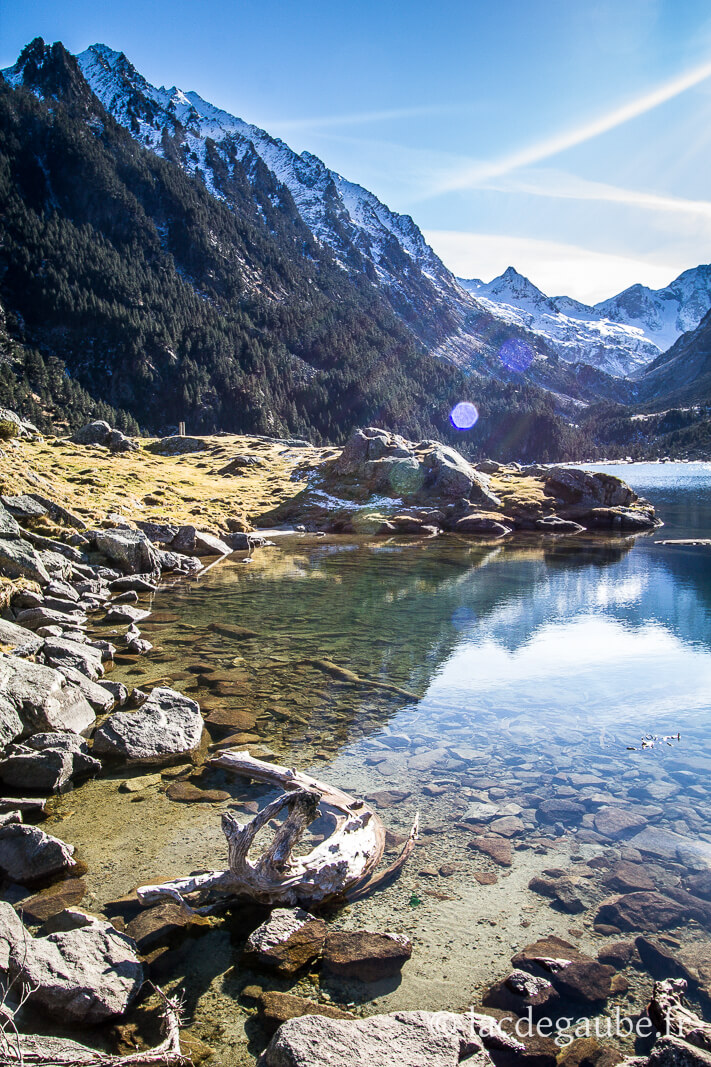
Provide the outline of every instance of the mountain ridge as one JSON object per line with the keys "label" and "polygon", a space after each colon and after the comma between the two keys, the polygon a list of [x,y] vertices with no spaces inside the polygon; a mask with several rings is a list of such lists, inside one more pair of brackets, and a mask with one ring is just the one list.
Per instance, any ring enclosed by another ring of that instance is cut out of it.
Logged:
{"label": "mountain ridge", "polygon": [[[487,284],[477,279],[457,279],[491,314],[503,321],[519,325],[547,339],[557,346],[563,358],[572,363],[589,362],[616,377],[637,377],[685,332],[696,327],[711,306],[711,265],[703,264],[685,271],[664,288],[656,290],[637,284],[595,305],[588,305],[567,296],[549,297],[511,266]],[[590,359],[590,351],[596,346],[604,346],[604,354],[596,360]]]}

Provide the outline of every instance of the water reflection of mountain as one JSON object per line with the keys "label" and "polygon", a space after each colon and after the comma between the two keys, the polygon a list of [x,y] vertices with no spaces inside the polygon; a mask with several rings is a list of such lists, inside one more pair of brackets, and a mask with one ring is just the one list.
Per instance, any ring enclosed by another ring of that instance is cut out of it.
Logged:
{"label": "water reflection of mountain", "polygon": [[524,642],[546,620],[586,608],[604,590],[616,587],[619,596],[619,569],[628,556],[631,540],[553,547],[542,542],[525,547],[475,545],[448,538],[440,541],[408,545],[378,542],[329,545],[304,544],[298,552],[284,548],[270,558],[264,555],[257,569],[226,568],[202,589],[202,606],[191,594],[190,613],[196,619],[219,606],[221,617],[258,631],[267,644],[276,639],[287,640],[294,655],[326,657],[361,675],[424,692],[434,672],[466,636],[470,637],[479,629],[496,632],[497,639],[511,649]]}
{"label": "water reflection of mountain", "polygon": [[[631,551],[632,541],[541,543],[484,546],[444,538],[410,545],[379,542],[288,542],[278,549],[260,552],[251,566],[224,564],[195,585],[177,588],[170,597],[180,618],[190,623],[191,639],[224,669],[238,652],[256,672],[255,695],[266,714],[281,699],[309,711],[302,732],[320,728],[341,744],[355,731],[372,732],[409,703],[406,697],[346,685],[302,664],[314,658],[330,661],[365,678],[377,679],[424,695],[460,647],[490,643],[515,653],[551,625],[596,613],[633,631],[655,622],[685,644],[711,644],[711,586],[708,569],[698,555],[641,544]],[[224,642],[208,627],[217,619],[257,632],[253,642]]]}

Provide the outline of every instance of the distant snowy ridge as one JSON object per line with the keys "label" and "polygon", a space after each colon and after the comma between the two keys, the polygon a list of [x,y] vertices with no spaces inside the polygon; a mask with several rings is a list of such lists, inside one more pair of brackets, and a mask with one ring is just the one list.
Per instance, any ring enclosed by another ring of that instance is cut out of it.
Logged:
{"label": "distant snowy ridge", "polygon": [[491,282],[459,279],[460,285],[472,294],[476,302],[501,321],[524,328],[547,339],[563,359],[571,363],[588,363],[616,377],[626,377],[638,374],[684,332],[695,328],[711,306],[711,266],[703,265],[685,272],[667,287],[656,291],[637,285],[591,307],[569,297],[548,297],[531,282],[511,267]]}

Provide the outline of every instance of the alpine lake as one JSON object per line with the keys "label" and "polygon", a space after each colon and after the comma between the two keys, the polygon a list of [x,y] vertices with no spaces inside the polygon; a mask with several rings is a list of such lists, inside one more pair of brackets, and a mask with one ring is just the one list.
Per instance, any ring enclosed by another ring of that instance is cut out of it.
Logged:
{"label": "alpine lake", "polygon": [[[429,540],[287,535],[245,560],[240,552],[196,579],[164,584],[147,603],[154,612],[141,629],[155,647],[149,656],[119,659],[110,678],[144,689],[166,683],[198,700],[203,711],[224,722],[208,726],[211,744],[239,732],[254,753],[309,772],[371,802],[393,835],[406,835],[419,811],[420,841],[394,884],[327,917],[340,928],[386,930],[410,936],[414,952],[399,978],[364,985],[324,977],[316,967],[291,983],[246,970],[239,961],[244,938],[266,914],[249,905],[191,929],[188,936],[153,953],[152,979],[166,990],[183,989],[188,1030],[213,1050],[204,1063],[251,1065],[266,1042],[251,999],[241,991],[255,983],[347,1006],[358,1015],[402,1009],[465,1010],[511,972],[511,956],[534,940],[555,933],[593,957],[610,942],[658,936],[672,955],[691,949],[706,967],[706,993],[711,996],[711,930],[691,917],[657,931],[652,910],[645,930],[601,933],[600,902],[633,888],[674,889],[711,865],[711,545],[659,545],[665,539],[702,538],[711,535],[711,463],[596,466],[623,478],[654,504],[665,525],[647,536],[520,537],[492,544],[448,535]],[[199,763],[168,769],[118,770],[57,799],[45,829],[76,845],[88,890],[82,906],[100,910],[140,885],[227,864],[219,813],[230,808],[248,817],[275,795],[267,789]],[[651,994],[653,969],[633,961],[619,966],[618,990],[603,1004],[573,1006],[573,1016],[640,1016]],[[510,865],[503,865],[472,844],[492,828],[511,847]],[[560,901],[529,888],[533,878],[566,887]],[[697,1011],[711,1019],[703,982],[689,996]],[[150,1032],[152,1013],[141,1006],[133,1012],[139,1032]],[[355,683],[324,668],[324,660],[359,676]],[[631,1053],[635,1043],[615,1038],[606,1042]]]}

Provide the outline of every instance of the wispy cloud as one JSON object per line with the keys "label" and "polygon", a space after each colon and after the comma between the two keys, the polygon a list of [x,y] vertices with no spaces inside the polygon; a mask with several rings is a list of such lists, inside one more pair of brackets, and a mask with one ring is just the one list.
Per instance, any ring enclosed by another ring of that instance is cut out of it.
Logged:
{"label": "wispy cloud", "polygon": [[365,125],[394,120],[438,116],[478,109],[478,106],[456,105],[423,105],[406,108],[397,108],[336,115],[314,116],[295,119],[269,120],[267,128],[283,131],[320,129],[333,127],[337,128],[358,125]]}
{"label": "wispy cloud", "polygon": [[690,216],[706,222],[711,222],[711,201],[690,199],[615,186],[610,184],[589,180],[564,172],[548,169],[540,169],[486,183],[483,187],[502,192],[522,193],[541,197],[622,204],[649,211]]}
{"label": "wispy cloud", "polygon": [[428,195],[432,196],[463,189],[479,187],[485,183],[524,167],[531,166],[610,131],[650,111],[711,77],[711,61],[670,80],[637,98],[576,127],[553,135],[492,161],[474,163],[449,175],[446,179],[431,189]]}

